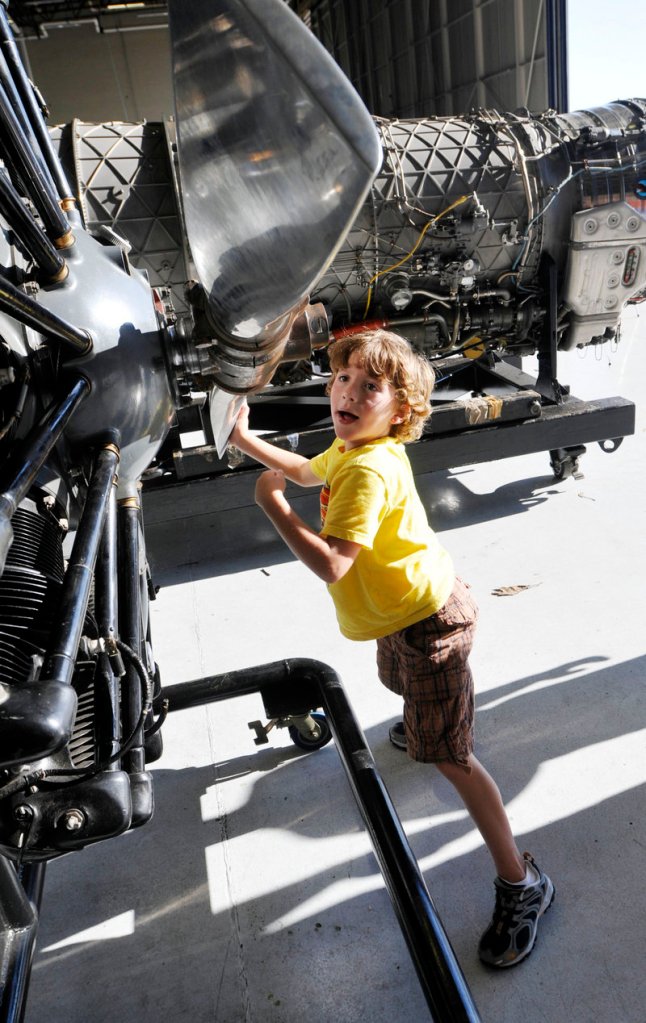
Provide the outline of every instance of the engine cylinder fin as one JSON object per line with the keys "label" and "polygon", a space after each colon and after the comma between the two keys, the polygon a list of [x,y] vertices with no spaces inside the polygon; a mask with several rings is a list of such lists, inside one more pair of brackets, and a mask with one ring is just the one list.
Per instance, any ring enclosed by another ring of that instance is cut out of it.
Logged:
{"label": "engine cylinder fin", "polygon": [[83,662],[78,664],[73,684],[77,695],[78,703],[72,736],[69,743],[68,750],[72,765],[76,768],[90,767],[95,763],[96,745],[95,714],[95,692],[94,677],[95,667],[94,662]]}
{"label": "engine cylinder fin", "polygon": [[0,632],[0,683],[10,685],[22,683],[31,676],[34,670],[34,658],[39,658],[42,654],[42,650],[19,636]]}
{"label": "engine cylinder fin", "polygon": [[7,685],[19,685],[36,676],[52,629],[60,609],[60,594],[64,568],[61,532],[53,516],[39,514],[34,501],[27,499],[16,511],[12,519],[14,539],[8,553],[5,570],[0,579],[0,680]]}
{"label": "engine cylinder fin", "polygon": [[7,557],[7,567],[18,566],[35,570],[54,579],[62,580],[64,572],[64,564],[60,530],[56,523],[33,511],[20,507],[15,513],[12,520],[14,538]]}

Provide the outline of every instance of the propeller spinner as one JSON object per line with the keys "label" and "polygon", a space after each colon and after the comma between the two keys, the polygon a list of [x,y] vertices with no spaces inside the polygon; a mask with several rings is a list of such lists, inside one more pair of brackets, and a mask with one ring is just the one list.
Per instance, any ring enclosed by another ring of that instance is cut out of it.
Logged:
{"label": "propeller spinner", "polygon": [[222,390],[239,395],[256,391],[266,384],[289,349],[290,335],[301,333],[304,317],[315,334],[328,331],[308,305],[309,293],[333,257],[354,220],[381,163],[381,150],[373,120],[337,64],[283,0],[171,0],[169,7],[173,60],[180,174],[187,237],[203,291],[203,305],[213,338],[208,367],[201,370]]}

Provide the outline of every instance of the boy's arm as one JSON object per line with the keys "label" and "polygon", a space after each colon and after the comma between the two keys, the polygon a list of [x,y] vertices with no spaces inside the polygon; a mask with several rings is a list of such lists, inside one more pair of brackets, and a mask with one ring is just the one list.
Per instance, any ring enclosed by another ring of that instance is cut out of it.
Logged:
{"label": "boy's arm", "polygon": [[251,433],[248,426],[249,418],[249,409],[246,401],[239,413],[233,430],[228,441],[243,452],[271,469],[282,471],[289,480],[302,486],[310,486],[321,485],[321,479],[313,473],[309,465],[309,459],[290,451],[284,450],[266,442],[261,438]]}
{"label": "boy's arm", "polygon": [[351,567],[361,549],[361,545],[350,541],[330,536],[324,537],[317,533],[294,512],[284,495],[285,477],[281,471],[269,471],[262,474],[256,486],[256,501],[271,521],[279,534],[298,559],[327,584],[339,581]]}

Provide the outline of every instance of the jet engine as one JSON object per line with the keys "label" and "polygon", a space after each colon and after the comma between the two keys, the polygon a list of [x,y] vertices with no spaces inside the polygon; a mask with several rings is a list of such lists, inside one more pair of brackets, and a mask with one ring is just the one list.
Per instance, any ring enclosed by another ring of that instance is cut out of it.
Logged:
{"label": "jet engine", "polygon": [[[627,302],[639,300],[646,284],[644,246],[646,239],[646,100],[631,100],[573,114],[481,111],[468,116],[421,120],[376,120],[384,159],[368,198],[333,262],[314,288],[313,299],[326,303],[332,313],[332,331],[377,318],[408,334],[430,358],[466,351],[474,353],[496,350],[514,355],[532,354],[544,347],[551,301],[556,303],[556,343],[559,350],[601,343],[617,336],[621,312]],[[556,293],[551,295],[550,266],[557,277]]]}
{"label": "jet engine", "polygon": [[[327,370],[325,346],[349,332],[385,326],[404,335],[436,365],[441,383],[428,429],[433,436],[480,425],[518,424],[516,435],[510,427],[492,443],[492,431],[441,454],[435,445],[431,462],[436,468],[543,448],[550,450],[556,475],[576,469],[576,458],[563,453],[585,441],[617,441],[633,430],[633,410],[619,399],[601,410],[575,401],[559,379],[557,353],[618,340],[624,307],[643,301],[646,285],[646,99],[632,99],[570,114],[482,111],[461,117],[407,120],[373,118],[380,142],[380,167],[364,203],[325,270],[309,290],[310,302],[305,319],[271,363],[273,386],[267,390],[266,359],[239,337],[223,344],[213,320],[208,323],[209,300],[199,285],[189,294],[194,307],[193,334],[201,335],[199,376],[202,386],[251,393],[252,425],[280,436],[299,434],[300,451],[309,454],[322,442],[321,430],[330,429],[320,376]],[[199,472],[199,455],[175,452],[174,467],[179,476]],[[264,227],[251,230],[243,248],[263,257],[268,237]],[[446,409],[447,397],[461,394],[486,400],[470,410]],[[296,237],[293,249],[283,256],[276,278],[291,278],[290,253],[308,251]],[[538,377],[517,374],[521,356],[538,356]],[[557,449],[553,439],[556,419],[564,425]],[[243,375],[244,357],[252,362],[254,378]],[[578,420],[574,432],[567,428],[575,406]],[[214,472],[210,453],[203,471]],[[223,354],[233,352],[223,373]]]}

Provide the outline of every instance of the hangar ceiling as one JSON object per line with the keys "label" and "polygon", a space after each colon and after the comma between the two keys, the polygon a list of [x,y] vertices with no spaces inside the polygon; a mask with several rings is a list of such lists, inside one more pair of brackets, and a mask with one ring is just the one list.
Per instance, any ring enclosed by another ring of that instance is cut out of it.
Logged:
{"label": "hangar ceiling", "polygon": [[[522,107],[540,111],[550,105],[565,110],[564,59],[559,73],[558,56],[564,52],[564,0],[285,0],[304,20],[344,70],[372,112],[385,117],[413,117],[462,113],[477,108],[512,110]],[[44,51],[48,40],[77,25],[91,25],[98,34],[129,33],[167,25],[167,3],[161,0],[10,0],[9,11],[12,21],[32,51]],[[549,78],[556,68],[561,77],[561,90],[554,88]]]}

